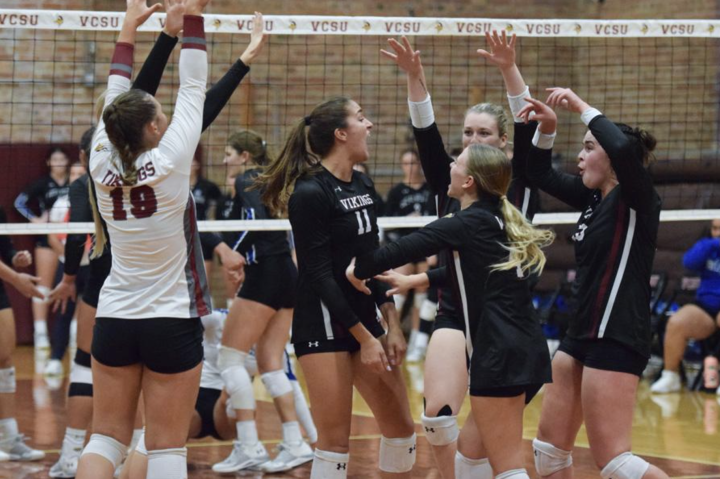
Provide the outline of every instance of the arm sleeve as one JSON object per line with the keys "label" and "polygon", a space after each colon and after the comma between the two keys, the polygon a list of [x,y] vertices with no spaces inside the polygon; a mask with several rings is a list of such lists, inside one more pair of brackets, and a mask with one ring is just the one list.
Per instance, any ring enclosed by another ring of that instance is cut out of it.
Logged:
{"label": "arm sleeve", "polygon": [[34,211],[30,208],[29,204],[36,195],[37,186],[37,182],[35,182],[30,185],[22,192],[17,196],[14,202],[14,206],[17,211],[24,217],[29,221],[37,217]]}
{"label": "arm sleeve", "polygon": [[715,238],[705,238],[697,242],[691,249],[687,251],[683,258],[683,264],[686,269],[694,271],[702,271],[705,267],[706,262],[711,253],[720,249],[720,240]]}
{"label": "arm sleeve", "polygon": [[333,276],[333,267],[330,252],[330,240],[328,200],[320,189],[313,189],[306,187],[299,190],[297,188],[289,200],[289,216],[293,232],[298,259],[307,276],[308,282],[332,315],[340,321],[348,329],[354,326],[360,321],[349,305],[340,287]]}
{"label": "arm sleeve", "polygon": [[392,297],[387,297],[386,292],[391,288],[387,284],[377,280],[371,279],[368,284],[369,289],[372,291],[375,304],[379,307],[386,303],[394,301]]}
{"label": "arm sleeve", "polygon": [[[81,180],[73,181],[69,188],[70,214],[69,222],[93,222],[93,217],[91,207],[89,200],[89,194],[87,183]],[[68,235],[65,247],[65,254],[64,273],[68,275],[77,275],[85,251],[85,247],[87,240],[87,234],[75,234],[73,235]]]}
{"label": "arm sleeve", "polygon": [[178,39],[161,32],[143,65],[134,82],[131,88],[142,90],[154,96],[155,96],[169,58],[174,48],[178,41]]}
{"label": "arm sleeve", "polygon": [[530,152],[530,156],[527,165],[527,179],[530,185],[538,188],[559,199],[577,210],[582,210],[586,205],[587,199],[591,191],[585,187],[580,176],[576,176],[558,172],[553,168],[551,158],[552,154],[552,150],[542,149],[532,145]]}
{"label": "arm sleeve", "polygon": [[430,283],[430,287],[434,287],[441,288],[449,285],[448,275],[449,275],[447,266],[443,266],[438,268],[432,269],[426,272]]}
{"label": "arm sleeve", "polygon": [[458,247],[465,242],[467,235],[463,222],[458,217],[454,216],[439,219],[408,235],[375,251],[364,254],[356,259],[355,276],[361,279],[366,279],[392,268],[423,259],[436,253],[446,247]]}
{"label": "arm sleeve", "polygon": [[[17,252],[14,247],[11,237],[8,235],[0,235],[0,256],[6,264],[11,265],[13,258]],[[7,221],[6,214],[4,209],[0,208],[0,223],[5,224]]]}
{"label": "arm sleeve", "polygon": [[539,203],[537,188],[533,188],[527,178],[527,165],[532,145],[532,139],[538,125],[535,121],[527,123],[514,123],[514,137],[512,167],[512,179],[507,196],[511,203],[517,208],[530,220],[534,217]]}
{"label": "arm sleeve", "polygon": [[217,233],[211,232],[200,233],[200,238],[201,244],[205,247],[209,248],[213,250],[220,244],[223,242],[223,238]]}
{"label": "arm sleeve", "polygon": [[244,77],[251,70],[239,58],[231,67],[225,75],[207,91],[203,114],[202,130],[205,131],[221,112]]}
{"label": "arm sleeve", "polygon": [[451,164],[454,160],[447,152],[436,123],[434,123],[425,129],[414,128],[414,132],[420,160],[426,180],[433,194],[445,193],[450,183],[450,168]]}
{"label": "arm sleeve", "polygon": [[611,121],[603,115],[598,115],[593,118],[588,125],[593,135],[607,153],[620,185],[623,198],[630,207],[642,213],[651,211],[656,203],[654,190],[650,174],[643,165],[640,154],[622,131]]}
{"label": "arm sleeve", "polygon": [[205,91],[208,67],[203,19],[201,16],[193,16],[185,15],[184,20],[184,35],[182,49],[179,62],[180,78],[180,86],[172,121],[160,143],[159,149],[164,156],[169,159],[175,171],[189,176],[192,159],[200,139],[205,98]]}

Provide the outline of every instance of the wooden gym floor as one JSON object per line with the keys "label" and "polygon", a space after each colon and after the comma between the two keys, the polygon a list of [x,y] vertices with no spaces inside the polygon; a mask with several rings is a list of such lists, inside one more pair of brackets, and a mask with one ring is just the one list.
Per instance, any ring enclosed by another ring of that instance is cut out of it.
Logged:
{"label": "wooden gym floor", "polygon": [[[633,432],[633,446],[635,452],[666,471],[672,478],[695,479],[720,479],[720,397],[713,394],[684,392],[678,395],[650,396],[647,383],[643,382],[639,393]],[[28,444],[48,452],[45,460],[35,463],[0,463],[0,478],[26,479],[47,478],[49,468],[57,459],[65,428],[65,391],[67,378],[54,385],[54,391],[41,375],[36,375],[32,348],[19,348],[15,357],[18,376],[17,415],[21,431],[29,437]],[[351,447],[351,459],[348,477],[356,479],[380,478],[376,465],[379,443],[379,429],[359,395],[355,400]],[[414,417],[418,422],[418,457],[412,478],[440,478],[434,466],[429,447],[422,435],[419,421],[422,405],[422,365],[411,365],[405,369]],[[189,442],[189,477],[194,479],[220,477],[210,469],[213,463],[223,460],[231,451],[231,443],[211,440]],[[260,435],[267,445],[270,452],[281,436],[281,427],[269,398],[260,385],[258,392],[258,419]],[[530,440],[535,436],[541,402],[542,392],[527,408],[525,416],[524,446],[527,468],[531,477],[535,477]],[[576,479],[596,478],[600,477],[588,449],[585,433],[582,429],[574,455]],[[268,475],[277,478],[307,478],[311,467],[307,465],[287,473]],[[250,478],[261,477],[260,473],[248,472],[237,476]],[[468,414],[465,406],[463,415]]]}

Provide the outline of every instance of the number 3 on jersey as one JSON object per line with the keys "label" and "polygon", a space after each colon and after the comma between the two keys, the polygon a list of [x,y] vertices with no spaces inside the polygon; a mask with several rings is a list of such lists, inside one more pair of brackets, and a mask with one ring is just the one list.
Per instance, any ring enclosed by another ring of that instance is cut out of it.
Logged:
{"label": "number 3 on jersey", "polygon": [[[366,208],[359,211],[355,211],[356,216],[358,223],[358,235],[366,234],[371,232],[372,228],[371,222]],[[363,224],[363,215],[365,220],[365,224]]]}
{"label": "number 3 on jersey", "polygon": [[[138,219],[147,218],[153,215],[157,210],[157,201],[154,190],[149,185],[143,185],[130,189],[131,214]],[[127,213],[124,208],[124,199],[123,188],[119,187],[113,189],[110,193],[113,203],[113,219],[117,221],[122,221],[127,220]]]}

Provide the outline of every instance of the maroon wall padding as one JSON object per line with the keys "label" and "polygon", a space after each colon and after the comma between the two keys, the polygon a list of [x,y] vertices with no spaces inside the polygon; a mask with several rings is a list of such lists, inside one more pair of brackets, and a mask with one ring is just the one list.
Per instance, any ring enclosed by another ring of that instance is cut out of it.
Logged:
{"label": "maroon wall padding", "polygon": [[[60,147],[67,152],[72,162],[78,157],[78,145],[56,144],[0,144],[0,164],[2,168],[0,175],[0,203],[7,213],[8,223],[27,222],[14,208],[14,201],[18,194],[29,184],[47,173],[46,159],[53,148]],[[23,297],[13,287],[6,284],[6,288],[12,305],[15,317],[18,343],[23,344],[32,343],[33,335],[33,321],[30,300]],[[34,242],[32,236],[13,236],[12,240],[17,250],[27,249],[33,252]],[[34,273],[34,267],[30,266],[25,272]]]}

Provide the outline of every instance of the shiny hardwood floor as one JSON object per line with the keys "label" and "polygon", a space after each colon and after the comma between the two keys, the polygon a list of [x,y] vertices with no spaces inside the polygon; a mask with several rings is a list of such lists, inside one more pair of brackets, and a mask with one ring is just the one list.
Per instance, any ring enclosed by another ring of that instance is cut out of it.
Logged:
{"label": "shiny hardwood floor", "polygon": [[[695,479],[720,479],[720,398],[713,394],[683,392],[675,395],[653,396],[649,394],[647,383],[643,383],[639,394],[634,423],[633,436],[634,451],[665,470],[672,478]],[[20,428],[29,438],[28,444],[47,451],[46,459],[37,463],[0,463],[0,479],[23,479],[46,478],[50,467],[57,459],[65,427],[64,410],[66,379],[50,385],[42,376],[36,375],[33,354],[31,348],[20,348],[15,355],[18,375],[17,405]],[[365,404],[360,397],[356,397],[352,430],[351,457],[348,477],[355,479],[380,478],[376,466],[379,444],[379,431]],[[231,449],[231,443],[205,440],[190,442],[189,447],[189,477],[194,479],[218,477],[211,469],[212,464],[225,458]],[[280,423],[263,388],[256,383],[258,394],[259,432],[270,451],[282,435]],[[527,468],[531,477],[535,477],[530,441],[535,435],[542,393],[527,408],[525,417],[524,446]],[[587,437],[582,429],[574,455],[577,479],[595,478],[600,477],[587,447]],[[429,447],[418,428],[418,459],[412,478],[440,478],[434,466]],[[414,416],[419,421],[422,404],[422,366],[411,365],[405,370]],[[269,475],[276,478],[308,478],[311,470],[308,465],[287,473]],[[238,476],[252,478],[263,475],[249,472]],[[462,415],[467,414],[467,404]]]}

